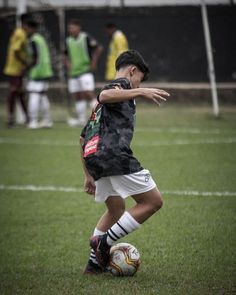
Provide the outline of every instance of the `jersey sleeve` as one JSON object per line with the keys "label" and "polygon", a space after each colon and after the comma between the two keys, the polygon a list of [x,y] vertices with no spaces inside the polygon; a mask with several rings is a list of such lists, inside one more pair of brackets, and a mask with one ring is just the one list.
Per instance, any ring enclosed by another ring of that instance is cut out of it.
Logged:
{"label": "jersey sleeve", "polygon": [[97,101],[101,104],[102,104],[100,101],[99,97],[101,92],[104,90],[115,89],[121,89],[121,85],[118,83],[111,83],[106,85],[102,88],[102,89],[100,93],[99,93],[97,97]]}
{"label": "jersey sleeve", "polygon": [[92,36],[88,34],[87,37],[87,43],[89,48],[93,49],[97,48],[99,44],[96,39]]}
{"label": "jersey sleeve", "polygon": [[120,78],[115,80],[114,80],[103,87],[101,91],[109,89],[131,89],[130,83],[128,79],[124,78]]}
{"label": "jersey sleeve", "polygon": [[[116,89],[131,89],[130,82],[129,83],[128,79],[123,78],[115,80],[108,84],[103,87],[100,93],[102,92],[103,90]],[[118,104],[116,103],[109,103],[109,106],[112,106]],[[99,99],[99,95],[97,97],[98,102],[101,103]]]}
{"label": "jersey sleeve", "polygon": [[99,44],[95,38],[90,35],[87,35],[87,42],[88,50],[90,58],[92,57],[93,53],[93,52],[99,45]]}
{"label": "jersey sleeve", "polygon": [[122,34],[120,33],[116,35],[114,39],[114,46],[115,44],[116,51],[118,55],[123,52],[127,50],[128,50],[128,43],[126,37]]}
{"label": "jersey sleeve", "polygon": [[15,51],[17,51],[21,49],[25,42],[25,38],[24,34],[23,34],[19,31],[18,30],[14,32],[12,44],[12,49]]}

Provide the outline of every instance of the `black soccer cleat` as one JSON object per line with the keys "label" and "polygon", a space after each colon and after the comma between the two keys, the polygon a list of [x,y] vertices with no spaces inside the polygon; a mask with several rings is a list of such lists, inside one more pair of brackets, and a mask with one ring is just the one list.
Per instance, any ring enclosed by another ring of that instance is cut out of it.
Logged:
{"label": "black soccer cleat", "polygon": [[103,271],[101,267],[94,263],[90,260],[89,260],[83,272],[84,275],[98,275],[102,273],[103,273]]}
{"label": "black soccer cleat", "polygon": [[90,239],[90,244],[91,248],[95,251],[96,258],[99,265],[103,270],[105,270],[109,262],[110,258],[110,250],[111,246],[107,244],[106,239],[107,235],[105,234],[106,235],[96,236],[92,236]]}

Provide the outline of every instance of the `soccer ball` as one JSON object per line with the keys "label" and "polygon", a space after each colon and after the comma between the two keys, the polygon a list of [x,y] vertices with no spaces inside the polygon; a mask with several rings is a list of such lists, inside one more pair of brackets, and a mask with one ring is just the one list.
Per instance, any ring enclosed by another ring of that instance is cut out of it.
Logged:
{"label": "soccer ball", "polygon": [[110,252],[110,260],[108,270],[115,276],[133,276],[137,271],[139,267],[141,262],[140,259],[140,255],[137,249],[132,245],[128,243],[119,243],[111,247]]}

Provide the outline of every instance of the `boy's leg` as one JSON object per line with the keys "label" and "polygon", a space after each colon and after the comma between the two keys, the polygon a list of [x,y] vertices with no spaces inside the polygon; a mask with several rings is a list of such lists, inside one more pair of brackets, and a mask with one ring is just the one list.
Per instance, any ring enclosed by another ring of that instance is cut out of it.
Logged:
{"label": "boy's leg", "polygon": [[86,123],[87,115],[87,102],[84,96],[83,90],[83,86],[82,79],[83,75],[81,76],[79,76],[76,81],[77,81],[77,93],[75,93],[75,110],[76,110],[78,126],[82,126]]}
{"label": "boy's leg", "polygon": [[91,73],[85,73],[87,74],[83,74],[80,78],[81,92],[82,97],[87,101],[88,101],[91,109],[93,109],[96,104],[97,104],[97,99],[95,93],[95,82],[94,75]]}
{"label": "boy's leg", "polygon": [[87,106],[86,101],[83,101],[83,97],[81,95],[81,88],[80,77],[75,77],[77,78],[70,78],[68,81],[68,88],[69,92],[72,97],[75,104],[75,106],[76,118],[68,118],[68,122],[69,126],[73,127],[77,127],[82,125],[85,123],[86,119],[86,112]]}
{"label": "boy's leg", "polygon": [[78,126],[86,123],[87,115],[87,103],[83,96],[83,93],[81,92],[77,94],[76,95],[76,99],[75,106],[77,117],[78,122]]}
{"label": "boy's leg", "polygon": [[93,110],[93,109],[97,103],[97,99],[95,94],[94,91],[85,91],[83,92],[84,96],[89,103],[90,108]]}
{"label": "boy's leg", "polygon": [[9,83],[9,87],[10,91],[7,98],[7,114],[8,116],[7,121],[8,127],[12,127],[14,124],[14,115],[15,111],[16,101],[19,95],[20,89],[21,91],[21,86],[19,82],[19,77],[10,77]]}
{"label": "boy's leg", "polygon": [[[103,271],[101,267],[98,264],[96,257],[95,251],[92,249],[91,248],[90,256],[87,264],[84,270],[83,274],[89,275],[98,274],[102,273]],[[95,227],[93,234],[94,236],[98,236],[103,235],[106,233],[102,231],[101,231],[96,228]]]}
{"label": "boy's leg", "polygon": [[[96,258],[95,253],[93,249],[91,249],[90,256],[89,260],[93,262],[93,263],[98,265],[97,259]],[[97,236],[104,235],[106,231],[101,231],[97,228],[95,228],[93,234],[93,236]]]}
{"label": "boy's leg", "polygon": [[75,93],[75,106],[77,117],[77,121],[73,121],[71,120],[69,124],[72,126],[82,126],[86,123],[87,117],[87,102],[90,102],[90,105],[92,109],[97,101],[96,98],[94,91],[95,85],[94,80],[94,76],[90,73],[86,73],[71,81],[71,88],[69,89],[73,89],[74,95]]}
{"label": "boy's leg", "polygon": [[147,192],[131,196],[136,201],[136,205],[124,213],[116,223],[107,230],[106,234],[101,237],[93,237],[91,240],[91,246],[95,251],[97,259],[101,267],[106,267],[109,260],[109,249],[116,241],[132,232],[140,227],[141,224],[150,217],[162,207],[162,200],[161,195],[157,188],[153,188],[153,189]]}
{"label": "boy's leg", "polygon": [[[93,236],[100,236],[104,235],[109,228],[118,221],[121,216],[123,215],[125,208],[125,204],[124,200],[120,197],[116,196],[110,196],[106,201],[107,210],[102,216],[98,222],[94,231]],[[102,269],[98,266],[98,263],[94,249],[92,247],[89,260],[84,272],[84,274],[92,274],[101,273]]]}
{"label": "boy's leg", "polygon": [[32,129],[36,129],[39,127],[38,124],[38,116],[40,103],[41,97],[41,93],[35,92],[30,92],[29,95],[29,101],[28,105],[29,117],[30,121],[28,127],[28,128]]}
{"label": "boy's leg", "polygon": [[25,115],[25,123],[28,123],[29,121],[28,110],[27,105],[25,99],[25,92],[21,91],[19,94],[19,99],[20,103]]}
{"label": "boy's leg", "polygon": [[86,91],[81,91],[79,94],[79,99],[76,100],[75,107],[78,120],[78,125],[83,125],[86,123],[87,117],[87,102],[89,102],[90,107],[92,110],[97,103],[97,99],[95,98],[95,94],[92,93],[94,92]]}
{"label": "boy's leg", "polygon": [[10,90],[10,92],[7,98],[7,114],[8,118],[7,119],[7,123],[8,127],[12,127],[14,124],[14,118],[15,106],[16,98],[18,93],[15,91]]}
{"label": "boy's leg", "polygon": [[114,224],[116,223],[123,214],[125,210],[125,203],[124,199],[118,196],[109,196],[105,202],[107,209],[107,210],[100,219],[97,224],[96,227],[98,229],[105,232]]}
{"label": "boy's leg", "polygon": [[137,222],[141,224],[144,222],[160,209],[162,208],[163,202],[161,195],[161,194],[157,188],[156,187],[151,190],[147,192],[131,196],[136,201],[136,205],[128,210],[130,214]]}
{"label": "boy's leg", "polygon": [[42,93],[41,102],[41,107],[43,115],[43,119],[41,123],[40,122],[40,127],[45,128],[50,128],[54,125],[53,124],[50,112],[50,103],[48,99],[47,93],[45,92]]}
{"label": "boy's leg", "polygon": [[25,123],[28,123],[29,122],[29,118],[28,113],[27,104],[25,100],[25,91],[23,87],[23,76],[21,76],[18,78],[19,92],[18,98],[20,103],[25,116]]}

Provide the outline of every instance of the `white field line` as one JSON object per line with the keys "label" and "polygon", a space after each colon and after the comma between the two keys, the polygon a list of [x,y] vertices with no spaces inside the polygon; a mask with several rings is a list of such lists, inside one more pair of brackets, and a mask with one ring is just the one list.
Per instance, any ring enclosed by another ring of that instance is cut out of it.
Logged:
{"label": "white field line", "polygon": [[85,191],[81,188],[71,187],[51,186],[47,186],[23,185],[8,185],[0,184],[0,190],[7,190],[26,191],[50,191],[61,192],[80,193]]}
{"label": "white field line", "polygon": [[236,192],[230,191],[162,191],[163,194],[168,195],[188,196],[205,196],[203,197],[212,196],[225,196],[223,197],[230,196],[236,196]]}
{"label": "white field line", "polygon": [[77,141],[67,141],[49,140],[34,140],[30,141],[19,139],[14,138],[0,137],[0,144],[6,144],[25,145],[37,145],[56,146],[79,146],[79,140]]}
{"label": "white field line", "polygon": [[[236,143],[236,137],[230,138],[231,137],[227,138],[218,138],[220,139],[212,138],[202,139],[190,140],[184,139],[172,140],[162,141],[164,140],[156,141],[149,141],[145,142],[135,141],[133,143],[134,146],[162,146],[195,145],[217,144],[232,144]],[[28,141],[20,139],[9,138],[5,138],[4,137],[0,138],[0,145],[2,144],[23,145],[34,145],[55,146],[69,146],[67,147],[79,146],[79,140],[78,142],[74,141],[61,141],[55,140],[57,141],[49,140],[38,140]]]}
{"label": "white field line", "polygon": [[209,138],[208,139],[190,140],[182,139],[176,140],[170,141],[172,140],[164,141],[158,141],[142,142],[136,141],[138,142],[134,142],[134,146],[169,146],[188,145],[198,145],[217,144],[231,144],[236,143],[236,138],[223,138],[219,139]]}
{"label": "white field line", "polygon": [[[136,127],[135,130],[135,132],[144,132],[161,133],[167,133],[194,134],[222,134],[227,132],[232,132],[232,131],[227,129],[227,130],[224,131],[220,129],[206,129],[194,128],[176,127],[163,128],[149,127]],[[236,131],[234,130],[233,130],[234,133]]]}
{"label": "white field line", "polygon": [[[38,192],[42,191],[47,192],[56,192],[75,193],[79,193],[84,192],[83,188],[70,187],[52,186],[53,185],[47,186],[23,185],[8,185],[0,184],[0,190],[4,191],[8,190],[23,191],[29,191]],[[162,194],[167,195],[188,196],[205,196],[203,197],[212,196],[226,197],[229,196],[236,196],[236,191],[183,191],[178,191],[180,190],[174,191],[164,190],[163,189]]]}

